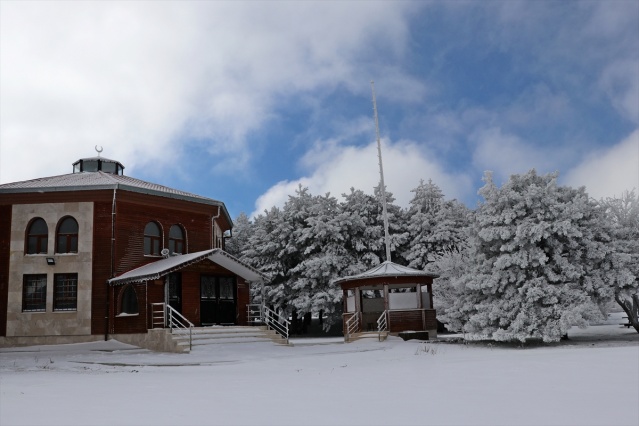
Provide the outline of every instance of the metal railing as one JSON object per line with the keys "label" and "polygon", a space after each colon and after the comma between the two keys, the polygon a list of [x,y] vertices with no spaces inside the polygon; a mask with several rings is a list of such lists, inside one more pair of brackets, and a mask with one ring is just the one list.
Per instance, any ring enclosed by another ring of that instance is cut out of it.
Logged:
{"label": "metal railing", "polygon": [[166,305],[166,309],[168,314],[168,326],[170,329],[172,334],[182,335],[184,336],[188,335],[189,339],[189,349],[192,350],[192,328],[195,326],[189,321],[181,314],[176,310],[169,305]]}
{"label": "metal railing", "polygon": [[262,312],[262,304],[248,304],[247,307],[247,321],[248,325],[260,325],[264,323]]}
{"label": "metal railing", "polygon": [[165,303],[151,303],[151,313],[152,317],[151,322],[151,328],[164,328],[166,325],[166,320]]}
{"label": "metal railing", "polygon": [[351,339],[350,338],[354,333],[359,332],[360,328],[359,313],[356,312],[346,321],[345,326],[346,332],[345,339],[347,342]]}
{"label": "metal railing", "polygon": [[289,333],[290,323],[287,318],[280,314],[263,305],[252,304],[254,305],[248,305],[247,319],[249,324],[262,324],[275,331],[283,337],[288,345],[289,341]]}
{"label": "metal railing", "polygon": [[380,316],[377,321],[379,337],[379,341],[382,341],[382,333],[386,332],[388,327],[387,322],[387,311],[384,311]]}

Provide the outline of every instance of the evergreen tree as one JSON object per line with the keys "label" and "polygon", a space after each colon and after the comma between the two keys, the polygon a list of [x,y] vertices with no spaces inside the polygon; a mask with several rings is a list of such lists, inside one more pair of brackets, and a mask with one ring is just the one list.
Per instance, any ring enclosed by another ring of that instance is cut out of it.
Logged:
{"label": "evergreen tree", "polygon": [[602,225],[603,211],[590,199],[583,188],[575,189],[556,185],[557,174],[540,176],[533,170],[523,175],[513,175],[500,189],[495,185],[489,172],[484,177],[486,184],[479,192],[485,200],[479,207],[470,228],[468,271],[456,282],[461,294],[454,307],[448,312],[452,328],[462,328],[474,338],[492,338],[496,340],[525,340],[529,338],[541,338],[545,341],[558,341],[572,325],[586,326],[589,321],[601,319],[600,307],[611,298],[619,278],[614,272],[615,255],[610,236]]}
{"label": "evergreen tree", "polygon": [[403,256],[410,267],[423,270],[429,264],[445,254],[459,251],[466,240],[465,229],[468,224],[470,212],[464,205],[454,200],[446,201],[440,188],[429,179],[428,184],[421,181],[418,187],[411,191],[415,193],[406,215],[406,224],[408,237],[407,242],[403,250]]}
{"label": "evergreen tree", "polygon": [[248,217],[244,212],[241,212],[239,216],[233,221],[234,224],[232,232],[232,237],[226,240],[225,247],[225,251],[238,258],[242,257],[242,253],[248,246],[250,236],[253,232],[252,227],[252,223]]}
{"label": "evergreen tree", "polygon": [[619,198],[614,197],[603,200],[600,203],[605,212],[606,224],[611,227],[615,246],[619,260],[616,266],[616,273],[620,276],[618,285],[615,292],[615,299],[625,312],[630,322],[637,332],[639,332],[639,321],[637,317],[639,312],[639,199],[635,191],[626,192]]}

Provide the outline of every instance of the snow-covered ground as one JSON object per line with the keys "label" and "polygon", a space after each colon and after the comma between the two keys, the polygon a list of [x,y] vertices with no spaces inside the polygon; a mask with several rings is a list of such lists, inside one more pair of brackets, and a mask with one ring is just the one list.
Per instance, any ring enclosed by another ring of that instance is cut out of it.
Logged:
{"label": "snow-covered ground", "polygon": [[0,349],[0,425],[248,425],[259,424],[282,425],[639,425],[639,333],[620,326],[621,314],[615,314],[607,324],[570,332],[570,340],[553,345],[530,345],[524,347],[480,343],[467,345],[441,342],[404,341],[392,337],[381,343],[374,340],[343,344],[340,339],[294,339],[292,348],[270,344],[234,344],[195,348],[191,354],[154,353],[114,341],[81,344]]}

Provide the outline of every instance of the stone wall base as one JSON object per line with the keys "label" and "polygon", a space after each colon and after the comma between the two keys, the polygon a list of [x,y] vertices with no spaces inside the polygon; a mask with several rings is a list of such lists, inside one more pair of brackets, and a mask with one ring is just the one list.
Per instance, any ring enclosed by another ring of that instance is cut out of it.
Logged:
{"label": "stone wall base", "polygon": [[150,329],[147,333],[127,334],[110,334],[109,337],[118,341],[154,351],[163,352],[169,352],[178,353],[189,352],[189,347],[178,345],[176,341],[173,339],[169,329]]}
{"label": "stone wall base", "polygon": [[21,347],[25,346],[48,345],[79,343],[91,342],[104,340],[104,335],[83,335],[79,336],[75,335],[71,336],[58,335],[56,336],[18,336],[0,337],[0,348],[7,347]]}

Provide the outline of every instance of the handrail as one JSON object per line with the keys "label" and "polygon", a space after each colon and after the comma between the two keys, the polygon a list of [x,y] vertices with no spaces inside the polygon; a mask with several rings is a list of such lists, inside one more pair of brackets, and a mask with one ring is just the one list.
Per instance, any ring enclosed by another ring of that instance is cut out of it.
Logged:
{"label": "handrail", "polygon": [[379,337],[378,335],[379,341],[383,341],[381,337],[383,332],[387,331],[388,326],[387,325],[387,311],[383,311],[377,321],[378,329]]}
{"label": "handrail", "polygon": [[256,323],[263,324],[267,327],[275,331],[285,339],[287,344],[289,343],[289,333],[290,323],[287,318],[286,318],[265,306],[260,304],[249,304],[247,308],[247,319],[249,324],[254,324]]}
{"label": "handrail", "polygon": [[171,306],[167,304],[166,309],[168,313],[168,326],[172,333],[186,335],[188,332],[189,342],[189,350],[192,350],[192,328],[195,326],[189,321],[181,314]]}
{"label": "handrail", "polygon": [[286,344],[290,343],[289,342],[289,327],[290,323],[287,318],[282,317],[281,315],[272,310],[266,306],[262,306],[264,324],[274,330],[285,338]]}
{"label": "handrail", "polygon": [[359,313],[355,312],[345,323],[346,327],[346,334],[345,339],[347,342],[350,340],[350,336],[356,332],[359,331],[360,326],[359,325]]}
{"label": "handrail", "polygon": [[260,304],[247,304],[247,321],[249,325],[254,324],[263,324],[262,305]]}
{"label": "handrail", "polygon": [[162,328],[166,327],[166,322],[165,303],[151,303],[151,311],[152,317],[151,324],[151,328],[156,328],[156,326],[160,326]]}

